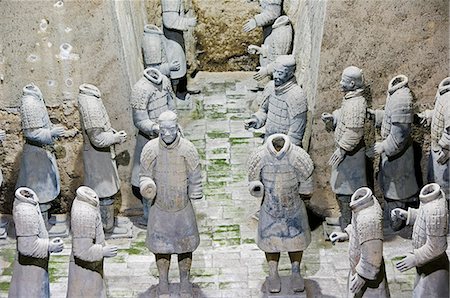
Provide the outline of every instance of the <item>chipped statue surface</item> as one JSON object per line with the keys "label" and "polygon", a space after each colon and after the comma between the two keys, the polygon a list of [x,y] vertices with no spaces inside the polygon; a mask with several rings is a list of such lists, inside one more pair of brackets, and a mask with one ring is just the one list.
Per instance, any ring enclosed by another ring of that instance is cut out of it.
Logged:
{"label": "chipped statue surface", "polygon": [[288,252],[292,264],[291,287],[294,291],[304,291],[304,280],[300,273],[300,264],[303,252],[311,242],[311,236],[305,204],[302,199],[301,195],[310,195],[312,191],[312,181],[313,163],[307,152],[292,143],[289,137],[283,134],[273,134],[268,138],[266,143],[258,148],[251,156],[248,162],[249,170],[248,176],[250,194],[256,197],[263,197],[258,226],[257,246],[265,252],[269,267],[269,276],[267,280],[267,285],[269,292],[281,292],[281,282],[278,273],[278,263],[281,252]]}
{"label": "chipped statue surface", "polygon": [[332,242],[349,238],[349,251],[350,271],[348,285],[348,297],[390,297],[386,276],[385,264],[383,257],[383,215],[381,207],[378,201],[373,195],[371,190],[365,186],[355,191],[351,198],[350,205],[352,212],[351,223],[345,228],[345,232],[334,232],[329,236]]}
{"label": "chipped statue surface", "polygon": [[180,273],[181,294],[192,296],[192,286],[189,280],[192,257],[192,252],[198,247],[200,240],[194,211],[190,199],[202,199],[202,180],[199,156],[193,144],[180,135],[176,114],[171,111],[165,111],[158,117],[159,129],[159,137],[148,142],[143,149],[141,156],[140,189],[142,196],[149,201],[150,206],[146,242],[147,246],[156,256],[156,261],[159,273],[159,281],[158,290],[160,295],[169,295],[168,271],[172,254],[177,254]]}
{"label": "chipped statue surface", "polygon": [[398,218],[405,220],[407,225],[413,225],[412,243],[413,247],[413,251],[396,264],[397,269],[403,272],[416,266],[416,278],[413,293],[413,298],[426,297],[449,297],[449,260],[446,252],[447,246],[448,220],[448,207],[444,192],[439,185],[434,182],[423,187],[419,194],[420,204],[418,209],[409,208],[406,210],[399,208],[392,209],[391,216],[393,219]]}
{"label": "chipped statue surface", "polygon": [[72,241],[72,253],[70,257],[67,298],[86,297],[107,297],[103,269],[103,261],[105,257],[113,257],[117,255],[117,246],[106,246],[99,206],[99,197],[90,187],[82,186],[77,189],[76,196],[72,206],[71,215]]}
{"label": "chipped statue surface", "polygon": [[21,187],[16,190],[13,208],[13,217],[15,225],[17,240],[17,253],[14,263],[14,268],[8,297],[13,298],[17,298],[40,297],[38,298],[50,297],[49,286],[49,274],[48,270],[49,254],[53,252],[60,252],[63,248],[63,241],[59,238],[48,239],[48,234],[39,206],[39,199],[37,195],[32,189]]}

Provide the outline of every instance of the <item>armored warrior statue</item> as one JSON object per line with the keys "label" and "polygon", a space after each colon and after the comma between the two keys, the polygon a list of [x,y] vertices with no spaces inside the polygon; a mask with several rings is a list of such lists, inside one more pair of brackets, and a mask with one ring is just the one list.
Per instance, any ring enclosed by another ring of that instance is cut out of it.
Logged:
{"label": "armored warrior statue", "polygon": [[112,128],[107,112],[103,104],[100,91],[96,86],[89,84],[82,84],[79,88],[78,106],[79,106],[81,124],[83,132],[84,144],[83,156],[84,166],[84,185],[94,189],[96,193],[100,198],[100,209],[102,216],[103,225],[105,232],[119,234],[127,233],[127,228],[114,228],[114,197],[118,192],[120,188],[120,182],[116,165],[114,145],[125,142],[127,135],[124,131],[117,131]]}
{"label": "armored warrior statue", "polygon": [[82,186],[76,190],[76,197],[73,203],[71,213],[72,245],[72,253],[70,259],[67,296],[68,298],[87,297],[107,297],[105,283],[103,277],[103,261],[105,257],[113,257],[117,255],[118,247],[106,245],[105,240],[99,206],[99,197],[90,187]]}
{"label": "armored warrior statue", "polygon": [[[190,27],[195,27],[197,23],[197,19],[193,17],[189,17],[185,16],[184,0],[161,0],[162,12],[163,31],[166,38],[179,44],[185,53],[185,42],[183,34],[183,31],[187,31]],[[174,89],[178,98],[185,99],[187,92],[187,80],[184,72],[184,76],[174,77],[173,78]],[[176,57],[180,55],[177,47],[168,47],[168,57]],[[183,58],[179,60],[180,64],[180,70],[187,68],[184,64],[181,68],[181,63],[186,62],[185,54]]]}
{"label": "armored warrior statue", "polygon": [[450,186],[449,182],[450,176],[450,164],[449,160],[450,142],[450,76],[440,82],[436,96],[434,110],[427,110],[419,114],[419,117],[423,119],[422,122],[429,121],[431,118],[431,144],[428,169],[428,182],[435,182],[439,184],[446,195],[448,201],[450,198]]}
{"label": "armored warrior statue", "polygon": [[156,255],[156,261],[159,273],[159,282],[158,289],[160,295],[169,295],[168,274],[171,254],[177,254],[180,274],[181,291],[183,295],[192,296],[192,286],[189,280],[192,257],[192,253],[198,246],[200,240],[194,211],[190,200],[202,199],[202,186],[201,168],[198,154],[193,144],[180,136],[176,113],[167,110],[161,114],[158,120],[160,128],[159,137],[148,142],[143,149],[141,159],[140,188],[142,196],[149,201],[150,209],[146,243],[149,250]]}
{"label": "armored warrior statue", "polygon": [[419,194],[420,204],[419,209],[408,208],[408,211],[396,207],[391,213],[392,219],[398,218],[405,220],[407,225],[413,225],[413,233],[412,237],[413,251],[396,264],[397,269],[403,272],[416,266],[416,278],[413,293],[413,297],[417,298],[422,297],[449,297],[449,260],[446,251],[447,247],[448,217],[447,201],[444,193],[440,186],[434,182],[423,187]]}
{"label": "armored warrior statue", "polygon": [[167,39],[161,29],[154,25],[147,24],[144,28],[144,32],[142,46],[144,64],[144,68],[152,67],[157,69],[164,75],[174,80],[179,79],[186,75],[186,59],[183,48],[175,41]]}
{"label": "armored warrior statue", "polygon": [[341,108],[336,110],[332,113],[322,113],[322,119],[326,125],[327,129],[334,130],[336,148],[328,163],[332,166],[332,172],[330,182],[333,192],[336,194],[341,213],[339,221],[342,232],[350,222],[352,213],[349,205],[352,194],[359,188],[367,185],[365,153],[364,130],[364,126],[366,114],[366,100],[363,95],[364,89],[364,83],[362,70],[354,66],[351,66],[344,69],[340,83],[341,89],[345,94],[342,101]]}
{"label": "armored warrior statue", "polygon": [[175,111],[175,97],[169,79],[160,73],[157,69],[151,68],[147,68],[144,72],[143,77],[134,85],[131,98],[131,104],[134,124],[139,130],[136,139],[136,143],[131,180],[132,187],[134,195],[141,200],[144,206],[144,217],[140,223],[146,226],[148,219],[148,209],[147,200],[142,200],[139,189],[140,158],[142,149],[146,143],[150,140],[158,137],[159,133],[159,127],[157,120],[161,113],[168,110]]}
{"label": "armored warrior statue", "polygon": [[40,201],[39,203],[45,222],[48,220],[48,212],[51,206],[51,202],[58,197],[60,190],[60,179],[53,147],[55,139],[63,135],[65,131],[63,127],[52,125],[40,90],[35,84],[28,84],[23,89],[23,94],[21,100],[21,108],[22,124],[25,140],[16,188],[23,186],[33,189],[36,193]]}
{"label": "armored warrior statue", "polygon": [[295,58],[291,55],[282,55],[277,58],[275,62],[273,76],[273,81],[268,83],[263,92],[263,100],[257,112],[253,114],[251,118],[245,121],[245,129],[265,127],[266,131],[266,138],[275,133],[282,133],[289,136],[293,144],[301,146],[304,133],[306,128],[308,107],[306,95],[301,87],[297,83],[294,75],[295,69]]}
{"label": "armored warrior statue", "polygon": [[[383,192],[386,205],[384,208],[385,214],[385,218],[389,219],[391,210],[397,207],[405,208],[407,203],[415,201],[419,188],[416,180],[414,166],[414,154],[412,144],[411,131],[411,127],[413,119],[412,102],[412,95],[408,85],[408,78],[403,75],[398,75],[389,82],[385,110],[374,110],[376,126],[381,126],[381,136],[384,141],[378,142],[374,145],[374,150],[376,154],[380,154],[380,168],[378,176],[380,186]],[[391,226],[395,231],[399,228],[395,223],[391,221]]]}
{"label": "armored warrior statue", "polygon": [[39,206],[39,198],[33,190],[23,187],[19,187],[15,193],[15,199],[13,207],[13,217],[15,225],[17,240],[17,255],[14,262],[14,267],[8,297],[12,298],[41,297],[50,297],[49,288],[49,275],[48,271],[49,253],[62,251],[64,246],[61,238],[56,238],[49,240],[46,228]]}
{"label": "armored warrior statue", "polygon": [[[261,8],[261,13],[256,15],[251,19],[246,22],[243,27],[244,32],[248,32],[258,27],[263,27],[263,38],[265,39],[271,34],[272,30],[271,26],[276,19],[281,15],[282,9],[282,0],[258,0]],[[256,1],[254,0],[250,0],[251,2]]]}
{"label": "armored warrior statue", "polygon": [[254,78],[258,80],[261,80],[273,72],[273,64],[278,56],[291,54],[292,46],[293,33],[291,24],[289,18],[284,15],[276,19],[272,27],[272,32],[266,39],[261,47],[254,45],[250,45],[247,51],[251,54],[260,54],[260,68]]}
{"label": "armored warrior statue", "polygon": [[345,232],[333,232],[330,236],[331,242],[346,240],[350,238],[349,249],[349,256],[351,268],[351,274],[349,274],[349,281],[348,297],[390,297],[386,276],[385,265],[383,257],[383,213],[380,205],[370,189],[366,187],[362,187],[355,192],[351,198],[350,206],[353,214],[350,225],[345,228]]}
{"label": "armored warrior statue", "polygon": [[249,169],[249,188],[251,195],[263,198],[258,226],[257,246],[265,252],[269,268],[269,277],[265,280],[269,292],[281,292],[281,282],[278,272],[278,264],[281,252],[288,252],[292,265],[291,286],[294,291],[304,291],[304,280],[300,273],[300,264],[303,253],[311,241],[311,237],[306,208],[301,196],[311,194],[313,189],[312,182],[313,163],[307,152],[297,146],[293,145],[289,137],[283,134],[273,134],[268,138],[266,143],[258,148],[251,156],[248,163]]}

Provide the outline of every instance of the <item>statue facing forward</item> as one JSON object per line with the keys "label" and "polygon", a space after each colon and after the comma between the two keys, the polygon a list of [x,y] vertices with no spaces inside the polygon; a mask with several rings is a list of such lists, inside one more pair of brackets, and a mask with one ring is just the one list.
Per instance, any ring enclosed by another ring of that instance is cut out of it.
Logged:
{"label": "statue facing forward", "polygon": [[257,244],[259,248],[265,252],[269,268],[269,276],[266,281],[267,291],[276,293],[281,291],[281,280],[278,273],[278,264],[281,252],[288,252],[292,267],[291,282],[292,291],[304,291],[304,280],[300,273],[300,263],[302,259],[303,252],[311,242],[311,236],[306,209],[301,194],[309,196],[312,192],[312,182],[313,162],[307,153],[300,147],[293,145],[289,137],[283,134],[273,134],[268,138],[266,143],[258,148],[251,156],[248,162],[249,170],[249,189],[252,196],[263,197],[259,218]]}
{"label": "statue facing forward", "polygon": [[180,275],[181,293],[188,296],[192,296],[192,285],[189,280],[192,260],[192,253],[198,246],[200,240],[194,211],[190,200],[202,198],[202,180],[199,156],[193,144],[180,136],[176,113],[167,110],[158,117],[159,129],[159,137],[148,142],[143,149],[141,156],[140,189],[142,195],[151,205],[148,222],[146,243],[149,250],[156,255],[156,261],[159,273],[159,283],[158,290],[160,295],[169,295],[168,275],[171,255],[177,253]]}

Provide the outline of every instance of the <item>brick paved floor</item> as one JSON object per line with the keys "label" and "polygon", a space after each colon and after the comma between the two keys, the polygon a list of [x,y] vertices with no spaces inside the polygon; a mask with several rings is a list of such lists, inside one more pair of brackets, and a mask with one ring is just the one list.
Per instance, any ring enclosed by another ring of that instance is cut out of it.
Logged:
{"label": "brick paved floor", "polygon": [[[261,289],[268,271],[263,252],[258,249],[255,243],[257,221],[252,217],[261,202],[249,195],[247,188],[246,161],[251,151],[262,142],[259,131],[250,132],[243,129],[243,120],[250,116],[249,107],[258,94],[247,91],[246,86],[250,81],[251,73],[199,73],[196,80],[203,92],[195,96],[192,105],[184,105],[184,110],[180,111],[185,136],[195,144],[202,158],[204,173],[204,199],[193,202],[197,217],[201,240],[200,247],[193,253],[192,280],[196,297],[263,297]],[[154,286],[157,282],[157,271],[154,257],[145,247],[145,231],[135,226],[133,238],[109,240],[109,244],[117,244],[120,249],[117,257],[106,259],[104,268],[109,297],[148,297],[156,291]],[[307,297],[345,297],[346,282],[349,266],[347,254],[347,243],[338,243],[334,246],[323,240],[323,231],[321,225],[312,232],[312,243],[304,253],[302,264],[302,274],[306,278]],[[394,269],[394,262],[412,248],[410,241],[397,237],[385,240],[384,251],[389,285],[392,297],[410,297],[415,271],[401,273]],[[63,252],[51,255],[49,268],[51,285],[51,297],[65,297],[67,286],[68,263],[71,250],[70,239],[65,239],[65,248]],[[7,297],[15,249],[15,239],[0,241],[0,297]],[[283,254],[280,263],[281,275],[288,275],[290,268],[288,256]],[[178,282],[177,262],[174,256],[171,263],[170,278],[174,283]],[[138,218],[130,218],[134,223]]]}

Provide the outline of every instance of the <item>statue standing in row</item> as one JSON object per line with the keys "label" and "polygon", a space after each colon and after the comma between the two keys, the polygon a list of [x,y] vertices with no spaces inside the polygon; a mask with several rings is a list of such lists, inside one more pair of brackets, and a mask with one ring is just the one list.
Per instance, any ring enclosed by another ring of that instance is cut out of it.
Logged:
{"label": "statue standing in row", "polygon": [[367,186],[364,129],[367,105],[366,100],[363,95],[364,89],[364,82],[362,70],[354,66],[351,66],[344,69],[340,83],[341,89],[345,94],[340,109],[335,110],[332,114],[328,113],[322,113],[322,119],[325,123],[327,130],[334,130],[334,136],[336,145],[336,149],[328,162],[332,167],[332,172],[330,180],[331,187],[337,198],[339,204],[341,215],[339,219],[340,226],[342,231],[350,224],[352,212],[349,206],[352,194],[360,187]]}
{"label": "statue standing in row", "polygon": [[43,96],[39,88],[33,84],[28,84],[23,89],[23,94],[21,100],[21,106],[22,126],[25,139],[16,188],[23,187],[27,187],[33,189],[36,193],[39,200],[39,206],[45,222],[47,224],[52,201],[58,197],[60,192],[60,178],[53,147],[55,140],[64,134],[65,130],[60,126],[54,126],[51,122],[44,101]]}
{"label": "statue standing in row", "polygon": [[168,277],[171,255],[177,253],[180,275],[181,293],[186,296],[192,297],[192,285],[189,280],[192,261],[192,252],[198,247],[200,240],[194,210],[190,200],[202,199],[202,180],[199,156],[193,144],[189,141],[181,137],[177,121],[177,115],[171,111],[165,111],[158,117],[159,129],[159,137],[148,142],[143,149],[141,155],[140,188],[141,194],[151,207],[148,221],[146,242],[148,249],[156,255],[156,262],[159,273],[159,282],[158,289],[159,295],[169,295],[169,286]]}
{"label": "statue standing in row", "polygon": [[383,213],[380,205],[378,201],[373,195],[371,190],[365,186],[355,191],[351,198],[350,205],[352,212],[351,223],[345,228],[344,232],[335,232],[331,233],[330,238],[331,242],[349,240],[349,252],[350,270],[347,293],[347,297],[390,297],[390,294],[387,282],[385,265],[383,257]]}
{"label": "statue standing in row", "polygon": [[419,209],[408,208],[408,210],[397,208],[392,210],[391,215],[394,221],[398,219],[405,221],[407,225],[413,225],[413,232],[412,237],[413,251],[396,264],[397,269],[403,272],[416,267],[416,278],[413,293],[413,298],[426,297],[449,297],[449,260],[446,252],[447,246],[448,220],[448,207],[444,192],[439,185],[434,182],[423,187],[419,194],[420,204]]}
{"label": "statue standing in row", "polygon": [[115,159],[115,154],[114,145],[122,143],[126,141],[127,135],[124,131],[117,131],[112,128],[108,114],[103,104],[100,91],[96,86],[89,84],[82,84],[79,88],[78,104],[84,141],[83,155],[84,169],[84,185],[93,189],[100,198],[100,208],[104,228],[106,233],[125,234],[128,232],[127,228],[117,226],[117,221],[114,217],[114,205],[115,195],[120,191],[120,182]]}
{"label": "statue standing in row", "polygon": [[13,272],[8,297],[13,298],[40,297],[50,297],[49,288],[49,275],[48,270],[49,254],[53,252],[62,252],[64,245],[60,238],[49,239],[48,234],[44,220],[41,214],[39,199],[36,193],[31,189],[24,187],[19,187],[15,193],[15,198],[13,206],[13,217],[15,224],[17,243],[17,254],[15,258]]}
{"label": "statue standing in row", "polygon": [[281,280],[278,273],[278,265],[281,252],[288,252],[292,267],[291,282],[291,289],[296,292],[304,290],[304,280],[300,272],[300,264],[302,259],[303,251],[307,248],[311,241],[310,229],[305,205],[302,199],[302,195],[311,195],[313,188],[312,181],[313,163],[310,157],[302,148],[295,146],[287,135],[281,134],[273,134],[268,138],[266,143],[258,148],[251,156],[248,163],[249,169],[249,189],[252,196],[263,197],[258,226],[257,246],[265,252],[269,268],[269,276],[266,280],[266,286],[269,292],[276,293],[281,291]]}
{"label": "statue standing in row", "polygon": [[115,257],[119,249],[115,246],[106,245],[101,216],[100,211],[100,200],[98,195],[90,187],[82,186],[77,189],[76,196],[72,206],[71,215],[72,241],[72,253],[70,257],[67,298],[88,297],[106,298],[106,288],[104,280],[103,265],[103,261],[105,257]]}
{"label": "statue standing in row", "polygon": [[[272,30],[271,26],[278,17],[280,17],[282,10],[282,0],[258,0],[261,8],[261,12],[250,19],[244,24],[243,28],[244,32],[249,32],[257,27],[262,27],[263,31],[263,38],[264,40],[271,34]],[[248,0],[252,2],[256,0]]]}
{"label": "statue standing in row", "polygon": [[158,70],[154,68],[146,68],[142,78],[134,85],[131,98],[131,102],[133,121],[134,125],[138,128],[138,133],[136,138],[136,142],[131,179],[133,194],[142,201],[143,205],[144,215],[139,224],[147,225],[148,219],[148,201],[142,198],[139,188],[139,178],[141,151],[145,144],[149,141],[158,137],[159,133],[159,127],[157,120],[161,113],[170,110],[176,112],[175,101],[175,95],[172,89],[169,79]]}
{"label": "statue standing in row", "polygon": [[301,146],[307,123],[307,117],[308,105],[306,96],[302,88],[298,85],[294,74],[295,70],[295,58],[291,55],[282,55],[277,58],[274,64],[273,81],[268,83],[263,92],[263,100],[257,112],[253,114],[251,118],[245,121],[245,129],[254,128],[258,129],[265,125],[265,140],[271,135],[277,133],[282,133],[288,135],[292,143],[295,145]]}

